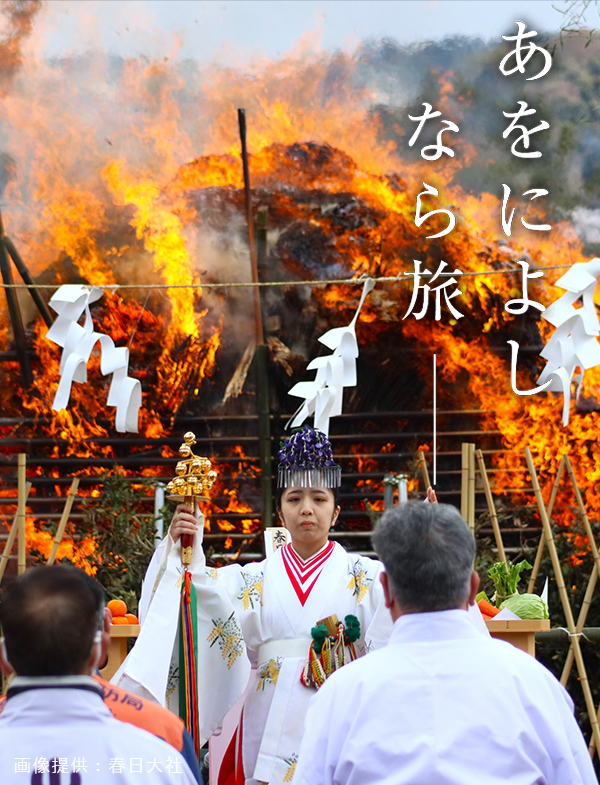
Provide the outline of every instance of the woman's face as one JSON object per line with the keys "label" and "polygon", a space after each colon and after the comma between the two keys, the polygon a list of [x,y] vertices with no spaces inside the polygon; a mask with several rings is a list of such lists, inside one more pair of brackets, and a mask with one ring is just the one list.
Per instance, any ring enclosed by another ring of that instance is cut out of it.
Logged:
{"label": "woman's face", "polygon": [[340,509],[335,503],[333,492],[327,488],[309,488],[289,487],[282,493],[279,517],[282,525],[289,530],[294,548],[302,558],[308,558],[319,551],[327,542],[329,531],[337,519]]}

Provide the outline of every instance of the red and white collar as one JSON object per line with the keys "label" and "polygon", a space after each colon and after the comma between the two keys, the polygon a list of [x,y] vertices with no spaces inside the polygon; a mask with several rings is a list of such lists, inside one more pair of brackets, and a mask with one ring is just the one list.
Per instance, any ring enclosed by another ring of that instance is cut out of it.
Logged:
{"label": "red and white collar", "polygon": [[332,554],[335,546],[333,541],[329,541],[322,549],[307,560],[301,558],[290,543],[283,546],[281,550],[284,565],[288,576],[302,606],[303,606],[308,598],[326,563]]}

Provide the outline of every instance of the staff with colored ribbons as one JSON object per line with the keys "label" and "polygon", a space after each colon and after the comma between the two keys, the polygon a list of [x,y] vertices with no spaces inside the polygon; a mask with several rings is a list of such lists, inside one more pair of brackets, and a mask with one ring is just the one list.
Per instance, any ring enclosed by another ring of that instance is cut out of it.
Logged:
{"label": "staff with colored ribbons", "polygon": [[[197,756],[200,750],[199,712],[197,682],[197,599],[190,569],[193,551],[193,534],[181,536],[181,558],[183,569],[181,592],[179,634],[179,713],[193,739]],[[184,442],[179,449],[179,454],[183,459],[176,464],[176,476],[167,486],[170,499],[184,503],[194,509],[197,501],[210,499],[206,493],[212,486],[217,476],[208,459],[194,455],[192,447],[196,442],[195,434],[189,432],[184,435]]]}

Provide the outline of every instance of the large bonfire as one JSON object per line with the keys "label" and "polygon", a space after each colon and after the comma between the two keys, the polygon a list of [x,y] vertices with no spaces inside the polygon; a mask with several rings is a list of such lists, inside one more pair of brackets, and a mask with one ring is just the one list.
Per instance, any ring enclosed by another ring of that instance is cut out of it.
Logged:
{"label": "large bonfire", "polygon": [[[439,409],[481,409],[481,427],[499,433],[503,449],[495,458],[497,485],[514,495],[529,486],[522,450],[530,446],[545,483],[552,479],[562,452],[569,452],[590,509],[600,505],[596,412],[577,412],[566,428],[561,425],[561,400],[551,395],[518,396],[511,390],[508,338],[521,342],[519,388],[530,389],[541,366],[536,355],[551,331],[531,313],[517,318],[504,310],[504,303],[521,295],[521,258],[534,270],[587,261],[569,224],[554,224],[551,234],[519,232],[509,240],[500,231],[501,200],[494,194],[466,191],[457,184],[457,171],[472,164],[477,152],[459,137],[453,144],[456,155],[433,163],[407,156],[408,146],[386,136],[371,88],[361,85],[352,55],[297,55],[244,71],[201,67],[173,60],[119,59],[97,53],[49,62],[29,56],[27,42],[40,4],[9,4],[0,51],[1,180],[4,223],[40,285],[82,282],[108,288],[94,312],[97,328],[131,349],[130,371],[144,386],[139,432],[146,437],[165,437],[180,411],[224,413],[223,384],[242,355],[253,327],[250,290],[206,287],[250,280],[236,107],[246,108],[254,205],[268,208],[269,279],[284,282],[360,277],[399,277],[379,284],[362,312],[361,355],[381,394],[381,408],[432,407],[432,354],[437,354]],[[45,339],[46,328],[22,296],[33,360],[34,381],[31,389],[22,389],[17,362],[1,366],[0,398],[3,415],[30,419],[14,428],[14,434],[53,436],[52,456],[115,456],[113,446],[102,438],[112,434],[113,413],[105,405],[107,385],[96,360],[87,385],[74,385],[69,408],[57,414],[50,408],[59,377],[59,349]],[[310,288],[272,287],[262,297],[273,361],[289,386],[301,378],[307,361],[317,353],[316,337],[330,327],[349,323],[356,306],[361,286],[335,283]],[[461,319],[404,319],[410,300],[414,259],[433,272],[443,260],[464,274],[459,282]],[[439,205],[451,208],[458,219],[453,233],[432,242],[415,223],[415,201],[425,181],[439,189]],[[459,121],[462,106],[469,102],[449,73],[436,76],[435,107]],[[529,287],[529,297],[548,306],[560,293],[552,284],[565,270],[550,269]],[[0,312],[0,337],[4,349],[12,343],[11,329],[5,309]],[[417,367],[405,368],[396,354],[412,346]],[[406,385],[407,402],[402,381],[417,372],[422,382],[417,395]],[[588,372],[588,390],[599,386],[598,371]]]}

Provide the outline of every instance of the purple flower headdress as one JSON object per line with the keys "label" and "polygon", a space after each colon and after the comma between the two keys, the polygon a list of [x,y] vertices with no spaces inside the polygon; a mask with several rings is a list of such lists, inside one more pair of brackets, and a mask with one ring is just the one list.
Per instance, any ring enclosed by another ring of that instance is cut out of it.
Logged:
{"label": "purple flower headdress", "polygon": [[278,487],[314,487],[337,488],[341,483],[341,467],[334,461],[330,442],[326,435],[320,431],[305,425],[282,443],[279,451],[278,482]]}

